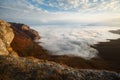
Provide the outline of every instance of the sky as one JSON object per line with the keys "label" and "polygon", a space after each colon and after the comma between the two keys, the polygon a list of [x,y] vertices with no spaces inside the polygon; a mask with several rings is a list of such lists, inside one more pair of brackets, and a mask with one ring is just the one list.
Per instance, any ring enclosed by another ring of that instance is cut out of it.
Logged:
{"label": "sky", "polygon": [[116,25],[116,26],[120,25],[120,0],[0,0],[0,19],[2,19],[11,22],[16,22],[23,23],[31,25],[35,25],[46,24],[48,25],[53,24],[57,25],[64,24],[102,24]]}

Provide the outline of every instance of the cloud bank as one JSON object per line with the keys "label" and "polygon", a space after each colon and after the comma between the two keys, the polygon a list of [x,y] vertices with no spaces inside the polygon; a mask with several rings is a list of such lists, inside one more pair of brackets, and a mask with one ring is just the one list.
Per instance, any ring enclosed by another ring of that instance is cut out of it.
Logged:
{"label": "cloud bank", "polygon": [[116,39],[120,37],[120,35],[114,34],[107,31],[111,30],[115,30],[120,28],[118,27],[107,27],[103,26],[99,27],[93,26],[94,27],[90,26],[92,27],[86,26],[80,26],[82,27],[78,26],[79,27],[75,26],[69,27],[71,26],[65,26],[61,27],[56,25],[56,26],[52,27],[54,26],[34,27],[33,28],[37,30],[41,36],[40,43],[41,41],[40,45],[41,45],[46,49],[52,52],[53,55],[61,55],[78,56],[82,57],[86,59],[89,59],[97,56],[98,51],[95,49],[89,46],[92,45],[97,44],[99,42],[103,42],[110,41],[106,39]]}

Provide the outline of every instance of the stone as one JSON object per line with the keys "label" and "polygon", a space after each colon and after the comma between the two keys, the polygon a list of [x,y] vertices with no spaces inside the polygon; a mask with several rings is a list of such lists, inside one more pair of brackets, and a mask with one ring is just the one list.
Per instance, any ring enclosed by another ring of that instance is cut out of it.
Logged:
{"label": "stone", "polygon": [[14,34],[12,28],[10,28],[10,24],[1,20],[0,21],[0,55],[8,55],[9,51],[8,49],[10,48],[10,44],[12,41],[14,37]]}

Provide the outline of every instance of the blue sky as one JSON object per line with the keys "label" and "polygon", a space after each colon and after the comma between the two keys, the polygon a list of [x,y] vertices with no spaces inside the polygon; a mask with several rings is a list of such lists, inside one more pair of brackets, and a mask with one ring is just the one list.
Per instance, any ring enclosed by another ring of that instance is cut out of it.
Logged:
{"label": "blue sky", "polygon": [[[96,23],[103,24],[107,24],[109,23],[119,25],[120,17],[120,0],[0,0],[0,19],[2,19],[11,22],[19,22],[29,24],[89,24]],[[114,22],[115,21],[117,22]]]}

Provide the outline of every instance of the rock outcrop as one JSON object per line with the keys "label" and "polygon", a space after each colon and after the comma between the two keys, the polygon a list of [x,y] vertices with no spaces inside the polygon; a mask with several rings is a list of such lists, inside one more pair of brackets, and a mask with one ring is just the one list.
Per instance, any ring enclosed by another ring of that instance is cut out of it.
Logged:
{"label": "rock outcrop", "polygon": [[[20,57],[16,55],[18,54],[14,51],[15,47],[19,46],[20,49],[20,46],[18,45],[22,45],[26,44],[27,41],[31,42],[31,44],[33,44],[35,43],[31,41],[34,40],[28,36],[29,35],[19,29],[17,29],[14,25],[13,27],[13,23],[11,24],[5,22],[1,20],[0,21],[0,80],[120,80],[120,74],[115,72],[112,72],[104,70],[100,70],[76,69],[69,67],[65,65],[61,65],[57,63],[44,60],[37,59],[33,57]],[[14,49],[12,49],[11,44],[14,44]],[[24,30],[28,30],[28,27],[24,27]],[[17,44],[19,43],[23,43],[24,44]],[[26,47],[22,47],[22,49],[24,48]],[[25,42],[23,41],[25,40]]]}
{"label": "rock outcrop", "polygon": [[14,37],[14,35],[13,31],[10,27],[10,24],[5,22],[1,20],[0,21],[0,55],[8,55],[10,51],[11,52],[12,52],[12,48],[11,48],[10,44],[12,41]]}
{"label": "rock outcrop", "polygon": [[24,24],[19,23],[15,23],[9,22],[11,25],[11,29],[12,27],[14,31],[18,31],[19,32],[24,33],[24,35],[25,35],[29,38],[33,40],[37,40],[41,38],[40,37],[37,31],[36,31],[32,29],[28,26]]}
{"label": "rock outcrop", "polygon": [[32,29],[28,26],[24,24],[18,23],[11,23],[10,21],[9,25],[10,23],[10,26],[13,30],[14,34],[14,38],[11,44],[11,46],[13,49],[13,50],[17,52],[19,56],[24,56],[22,57],[30,56],[34,56],[38,54],[41,55],[43,55],[47,53],[47,51],[40,46],[35,43],[34,40],[38,40],[40,37],[37,31],[36,31]]}

